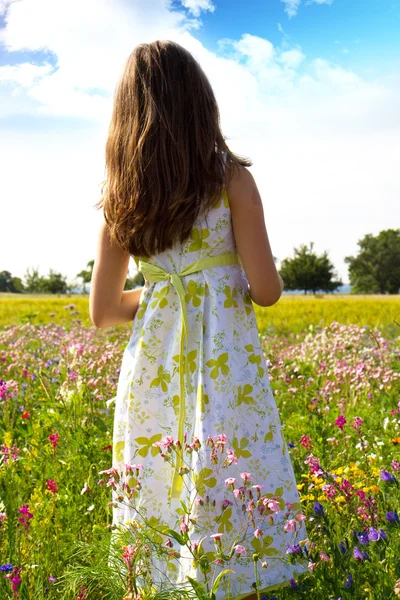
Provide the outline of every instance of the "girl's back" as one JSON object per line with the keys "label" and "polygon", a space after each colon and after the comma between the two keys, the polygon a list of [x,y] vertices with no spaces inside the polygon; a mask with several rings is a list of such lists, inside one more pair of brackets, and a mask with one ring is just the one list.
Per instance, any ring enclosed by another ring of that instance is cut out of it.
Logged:
{"label": "girl's back", "polygon": [[[138,233],[132,252],[147,282],[143,290],[122,293],[121,286],[131,247],[124,253],[105,225],[101,233],[91,295],[91,313],[101,325],[130,320],[129,315],[135,314],[131,337],[124,353],[116,397],[113,448],[113,469],[119,473],[117,480],[124,488],[113,486],[113,521],[116,526],[145,518],[158,528],[180,529],[188,537],[184,547],[170,539],[180,558],[164,563],[152,559],[152,579],[160,588],[176,582],[186,583],[188,576],[200,581],[203,577],[200,564],[193,560],[193,552],[199,539],[205,538],[202,545],[209,558],[217,545],[226,554],[235,546],[238,557],[229,587],[232,598],[252,594],[254,579],[253,553],[257,552],[262,561],[268,557],[269,566],[260,573],[260,587],[263,591],[286,583],[304,568],[289,564],[286,559],[287,545],[292,542],[294,524],[297,543],[307,535],[301,518],[289,528],[284,527],[283,510],[292,518],[301,509],[292,467],[282,435],[280,422],[260,344],[251,297],[261,304],[274,304],[281,292],[281,282],[276,271],[265,228],[261,201],[253,179],[243,166],[235,169],[229,160],[227,171],[221,170],[225,182],[213,203],[193,201],[197,212],[187,233],[161,249],[141,255],[140,249],[155,249],[173,222],[167,214],[175,211],[178,231],[190,223],[190,202],[166,202],[166,214],[147,206],[159,235],[157,240],[136,216],[147,207],[139,197],[132,213],[131,229]],[[229,152],[221,150],[215,160],[225,164]],[[217,598],[228,598],[226,584],[222,584]],[[223,569],[224,561],[218,558],[211,568]],[[114,225],[121,215],[114,205]],[[190,518],[181,509],[190,506]]]}

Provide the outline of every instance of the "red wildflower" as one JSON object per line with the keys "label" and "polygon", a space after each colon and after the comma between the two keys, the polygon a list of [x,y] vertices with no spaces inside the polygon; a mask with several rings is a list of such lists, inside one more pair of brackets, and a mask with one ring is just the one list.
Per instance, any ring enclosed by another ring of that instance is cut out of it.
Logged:
{"label": "red wildflower", "polygon": [[54,479],[50,479],[46,481],[46,489],[50,491],[55,494],[58,490]]}
{"label": "red wildflower", "polygon": [[56,432],[57,433],[53,433],[48,436],[48,439],[52,445],[54,449],[57,447],[59,438],[60,437],[58,433]]}

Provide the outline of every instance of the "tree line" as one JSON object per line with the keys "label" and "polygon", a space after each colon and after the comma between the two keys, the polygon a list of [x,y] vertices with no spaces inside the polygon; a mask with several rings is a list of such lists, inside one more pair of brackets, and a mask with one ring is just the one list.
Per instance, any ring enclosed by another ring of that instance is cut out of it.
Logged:
{"label": "tree line", "polygon": [[[382,230],[378,235],[368,234],[358,242],[359,250],[358,255],[345,257],[345,261],[348,265],[351,292],[357,294],[396,294],[400,293],[400,229]],[[294,256],[285,258],[278,270],[285,283],[285,289],[289,291],[300,290],[306,294],[319,292],[332,293],[344,284],[338,277],[326,251],[319,255],[313,249],[312,241],[308,246],[304,244],[294,250]],[[19,293],[40,293],[63,294],[70,292],[77,286],[73,283],[68,283],[67,277],[51,269],[47,276],[40,275],[38,268],[28,268],[23,279],[14,276],[8,271],[0,271],[0,292]],[[94,260],[90,260],[84,269],[75,276],[81,280],[83,293],[87,292],[86,285],[91,282]],[[144,284],[143,276],[140,272],[131,277],[127,277],[124,289],[133,289]]]}

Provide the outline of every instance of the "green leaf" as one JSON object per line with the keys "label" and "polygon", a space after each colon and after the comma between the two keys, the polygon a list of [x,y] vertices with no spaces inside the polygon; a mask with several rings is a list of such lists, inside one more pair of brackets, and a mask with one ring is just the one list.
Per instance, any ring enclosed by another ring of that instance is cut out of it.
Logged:
{"label": "green leaf", "polygon": [[108,432],[108,428],[104,421],[99,418],[100,417],[95,416],[93,419],[93,422],[96,427],[100,430],[104,432]]}
{"label": "green leaf", "polygon": [[182,546],[186,545],[185,544],[185,541],[182,535],[179,534],[175,531],[171,529],[168,529],[166,533],[166,534],[174,539]]}
{"label": "green leaf", "polygon": [[219,587],[221,580],[226,574],[230,573],[234,573],[234,571],[230,569],[225,569],[225,570],[220,573],[219,573],[214,582],[212,588],[211,593],[215,598],[215,595]]}
{"label": "green leaf", "polygon": [[200,600],[208,600],[207,595],[205,591],[203,586],[197,581],[188,576],[187,577],[187,578],[196,594],[196,597]]}

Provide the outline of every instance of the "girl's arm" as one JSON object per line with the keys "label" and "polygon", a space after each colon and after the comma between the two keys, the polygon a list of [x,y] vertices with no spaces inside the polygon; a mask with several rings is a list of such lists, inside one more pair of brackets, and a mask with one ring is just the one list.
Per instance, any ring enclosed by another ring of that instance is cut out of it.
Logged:
{"label": "girl's arm", "polygon": [[245,167],[241,167],[234,171],[228,186],[228,196],[231,209],[233,230],[237,248],[249,285],[249,289],[252,300],[260,306],[271,306],[278,301],[282,293],[284,284],[282,279],[277,271],[270,246],[265,224],[262,201],[252,174]]}
{"label": "girl's arm", "polygon": [[114,242],[110,238],[107,225],[105,219],[101,224],[91,283],[89,306],[91,320],[96,327],[100,328],[132,321],[138,308],[142,288],[128,291],[124,290],[130,256]]}

